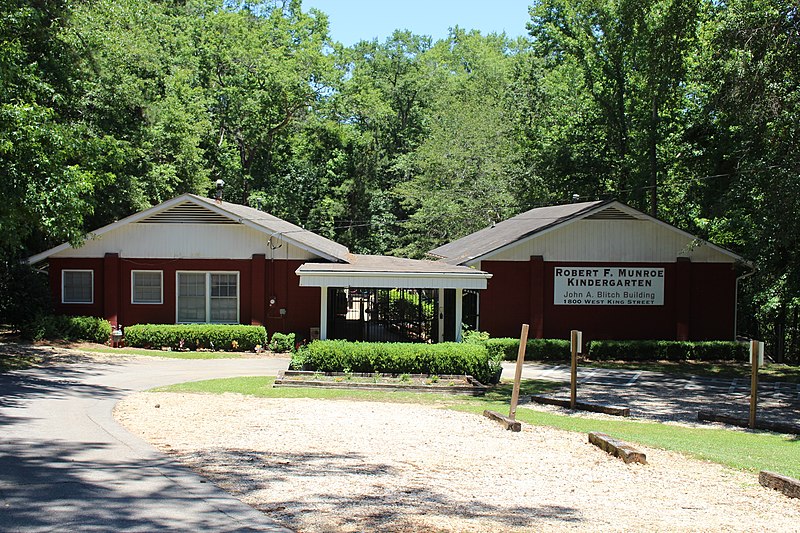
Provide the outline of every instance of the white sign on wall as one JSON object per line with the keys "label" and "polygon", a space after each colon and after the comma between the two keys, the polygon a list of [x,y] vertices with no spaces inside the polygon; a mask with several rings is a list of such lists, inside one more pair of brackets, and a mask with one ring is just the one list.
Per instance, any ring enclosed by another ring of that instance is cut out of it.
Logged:
{"label": "white sign on wall", "polygon": [[664,268],[638,267],[609,267],[564,266],[554,268],[554,305],[615,305],[658,306],[664,304]]}

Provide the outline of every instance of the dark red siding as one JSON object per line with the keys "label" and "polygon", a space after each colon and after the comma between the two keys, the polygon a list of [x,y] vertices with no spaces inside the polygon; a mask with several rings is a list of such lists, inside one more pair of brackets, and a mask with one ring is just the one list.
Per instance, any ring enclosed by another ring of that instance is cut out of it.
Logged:
{"label": "dark red siding", "polygon": [[[56,312],[65,314],[99,316],[122,326],[144,323],[176,323],[176,272],[181,271],[214,271],[239,272],[239,305],[240,323],[267,326],[268,332],[295,332],[299,340],[310,338],[310,328],[319,326],[320,293],[318,288],[301,287],[295,271],[304,261],[266,260],[263,254],[254,255],[251,260],[210,259],[148,259],[120,258],[115,254],[107,254],[106,258],[53,258],[49,259],[52,296]],[[61,304],[61,272],[65,269],[90,269],[94,271],[94,304]],[[132,304],[131,299],[131,270],[159,270],[163,272],[163,304]],[[276,301],[270,306],[270,298]]]}
{"label": "dark red siding", "polygon": [[[735,271],[731,264],[709,263],[693,263],[681,260],[675,263],[577,263],[541,262],[540,258],[533,257],[530,262],[494,261],[483,261],[480,268],[493,274],[487,289],[480,294],[480,329],[488,332],[494,337],[518,337],[522,323],[531,324],[531,336],[546,338],[568,338],[570,329],[583,330],[584,340],[601,339],[732,340],[734,335],[735,295]],[[554,267],[567,266],[637,266],[660,267],[665,269],[664,304],[660,306],[582,306],[554,305]]]}
{"label": "dark red siding", "polygon": [[530,263],[503,261],[481,262],[481,270],[492,273],[493,277],[489,280],[487,289],[480,292],[479,299],[480,312],[479,325],[480,330],[490,332],[493,337],[519,337],[521,324],[530,321],[531,291]]}

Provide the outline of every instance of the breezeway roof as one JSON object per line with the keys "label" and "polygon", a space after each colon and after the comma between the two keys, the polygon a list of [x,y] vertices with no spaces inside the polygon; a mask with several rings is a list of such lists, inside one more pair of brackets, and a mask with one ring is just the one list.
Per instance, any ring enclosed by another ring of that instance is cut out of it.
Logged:
{"label": "breezeway roof", "polygon": [[347,263],[305,263],[296,270],[301,286],[330,287],[385,288],[412,288],[485,289],[491,274],[468,267],[452,265],[436,261],[420,260],[384,256],[349,254]]}

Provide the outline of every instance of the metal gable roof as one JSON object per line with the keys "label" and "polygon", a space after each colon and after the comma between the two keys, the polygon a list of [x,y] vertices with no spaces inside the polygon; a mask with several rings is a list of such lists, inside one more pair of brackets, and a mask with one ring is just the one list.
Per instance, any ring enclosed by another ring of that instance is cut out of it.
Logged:
{"label": "metal gable roof", "polygon": [[535,208],[487,228],[483,229],[452,242],[431,250],[428,254],[440,258],[445,262],[452,264],[464,264],[514,242],[533,235],[545,229],[562,223],[610,202],[611,201],[594,201],[545,207]]}
{"label": "metal gable roof", "polygon": [[[234,223],[242,224],[262,232],[271,237],[277,237],[325,259],[336,261],[347,261],[349,250],[344,246],[265,212],[249,207],[227,202],[220,202],[192,194],[184,194],[177,197],[98,229],[88,235],[97,237],[128,224],[139,222],[145,222],[152,217],[162,216],[171,210],[180,211],[181,206],[190,203],[222,216]],[[71,248],[70,243],[64,243],[28,258],[28,264],[35,264],[61,251]],[[173,219],[173,223],[181,223],[179,219]]]}

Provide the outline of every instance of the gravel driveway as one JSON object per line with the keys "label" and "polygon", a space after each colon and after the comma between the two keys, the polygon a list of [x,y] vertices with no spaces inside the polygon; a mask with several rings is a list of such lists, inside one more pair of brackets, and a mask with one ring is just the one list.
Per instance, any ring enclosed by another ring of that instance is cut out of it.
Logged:
{"label": "gravel driveway", "polygon": [[587,443],[586,435],[526,425],[521,433],[509,433],[483,417],[428,406],[302,399],[259,399],[230,394],[214,396],[168,393],[139,393],[118,404],[114,414],[123,425],[287,527],[302,531],[474,531],[609,530],[795,531],[800,521],[800,502],[759,486],[756,477],[666,451],[644,448],[649,465],[626,465]]}

